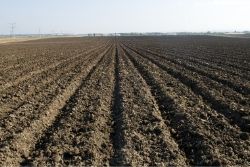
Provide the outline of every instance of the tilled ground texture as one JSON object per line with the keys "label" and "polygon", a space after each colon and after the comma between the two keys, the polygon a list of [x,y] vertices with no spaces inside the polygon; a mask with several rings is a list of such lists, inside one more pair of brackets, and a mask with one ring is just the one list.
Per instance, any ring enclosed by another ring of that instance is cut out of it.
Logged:
{"label": "tilled ground texture", "polygon": [[113,166],[174,166],[233,165],[250,166],[250,43],[250,39],[242,39],[218,37],[192,36],[166,36],[164,37],[115,37],[69,38],[47,39],[0,45],[0,166],[7,166],[61,166],[98,166],[102,165]]}

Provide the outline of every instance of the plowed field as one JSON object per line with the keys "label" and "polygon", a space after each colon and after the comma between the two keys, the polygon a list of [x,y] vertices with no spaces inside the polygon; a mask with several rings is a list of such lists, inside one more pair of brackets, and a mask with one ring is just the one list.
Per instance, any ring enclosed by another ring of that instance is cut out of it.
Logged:
{"label": "plowed field", "polygon": [[164,37],[111,37],[47,39],[0,45],[0,166],[29,166],[62,165],[91,166],[110,165],[114,166],[125,165],[139,166],[143,165],[152,166],[172,165],[177,166],[202,165],[237,165],[250,166],[250,39],[244,39],[198,36],[168,36]]}

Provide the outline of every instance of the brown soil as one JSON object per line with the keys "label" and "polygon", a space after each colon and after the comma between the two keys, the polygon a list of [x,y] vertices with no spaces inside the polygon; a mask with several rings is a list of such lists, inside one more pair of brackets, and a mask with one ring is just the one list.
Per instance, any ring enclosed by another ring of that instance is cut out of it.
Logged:
{"label": "brown soil", "polygon": [[59,166],[99,166],[103,165],[112,166],[148,166],[233,165],[250,166],[250,64],[250,39],[196,36],[169,36],[165,37],[121,37],[69,38],[47,39],[0,45],[0,166]]}

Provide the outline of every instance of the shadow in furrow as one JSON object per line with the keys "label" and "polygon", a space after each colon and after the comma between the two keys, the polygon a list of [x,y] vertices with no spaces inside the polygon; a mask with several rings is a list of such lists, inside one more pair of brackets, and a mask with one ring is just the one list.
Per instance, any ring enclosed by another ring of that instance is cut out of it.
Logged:
{"label": "shadow in furrow", "polygon": [[124,158],[122,153],[122,149],[124,145],[124,138],[122,126],[123,125],[122,112],[123,112],[122,105],[122,97],[120,93],[120,77],[119,73],[120,69],[119,64],[119,59],[117,46],[116,45],[115,62],[115,85],[113,93],[112,115],[113,124],[112,127],[113,131],[110,136],[111,139],[113,144],[114,153],[112,157],[111,156],[110,165],[113,166],[127,165],[122,163]]}

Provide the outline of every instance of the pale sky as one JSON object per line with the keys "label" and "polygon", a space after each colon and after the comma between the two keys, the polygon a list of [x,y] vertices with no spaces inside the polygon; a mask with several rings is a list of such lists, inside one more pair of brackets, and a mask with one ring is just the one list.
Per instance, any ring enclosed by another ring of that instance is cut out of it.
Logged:
{"label": "pale sky", "polygon": [[174,32],[187,31],[191,32],[212,31],[239,31],[250,30],[250,0],[0,0],[0,34],[10,34],[10,27],[9,23],[16,23],[15,33],[38,33],[40,28],[41,33],[103,33],[126,32]]}

